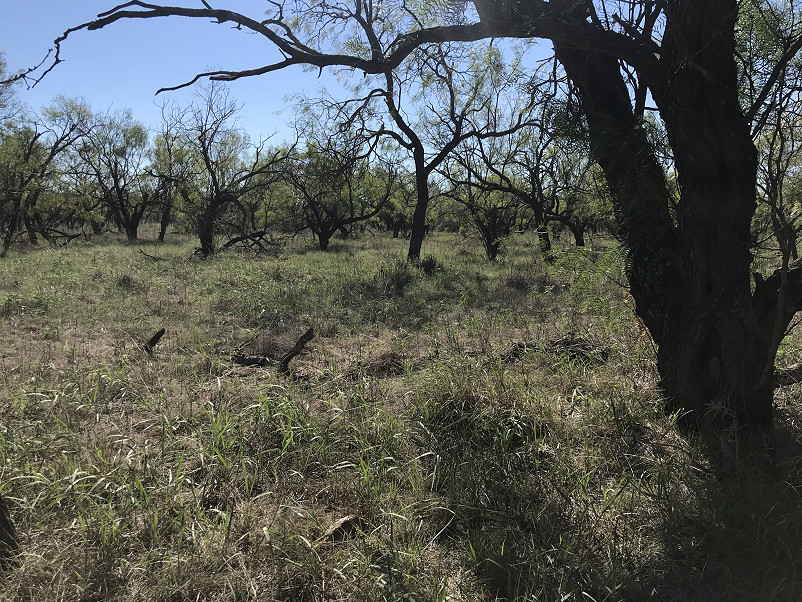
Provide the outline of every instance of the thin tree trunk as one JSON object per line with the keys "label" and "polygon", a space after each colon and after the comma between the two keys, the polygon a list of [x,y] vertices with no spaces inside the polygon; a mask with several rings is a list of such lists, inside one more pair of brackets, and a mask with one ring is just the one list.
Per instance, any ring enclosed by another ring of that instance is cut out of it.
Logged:
{"label": "thin tree trunk", "polygon": [[167,229],[171,221],[171,217],[172,203],[165,203],[162,209],[160,221],[160,228],[158,236],[158,242],[164,242],[166,234]]}
{"label": "thin tree trunk", "polygon": [[428,177],[423,164],[423,158],[416,157],[416,165],[415,174],[416,180],[417,200],[412,220],[410,242],[408,254],[408,260],[412,261],[416,261],[420,259],[422,245],[426,232],[426,216],[429,202]]}
{"label": "thin tree trunk", "polygon": [[5,257],[12,243],[14,237],[16,233],[19,220],[19,216],[21,205],[21,197],[14,200],[12,208],[7,219],[6,230],[2,245],[2,250],[0,250],[0,257]]}
{"label": "thin tree trunk", "polygon": [[24,222],[29,242],[32,245],[37,246],[39,242],[34,221],[30,215],[26,214],[24,217]]}

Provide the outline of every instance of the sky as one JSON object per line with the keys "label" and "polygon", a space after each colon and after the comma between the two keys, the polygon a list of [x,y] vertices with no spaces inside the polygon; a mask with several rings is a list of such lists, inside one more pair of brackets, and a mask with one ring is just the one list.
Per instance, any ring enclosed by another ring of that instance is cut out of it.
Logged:
{"label": "sky", "polygon": [[[134,117],[149,126],[157,127],[161,115],[159,105],[165,101],[189,103],[194,88],[154,95],[159,88],[184,83],[197,73],[211,69],[243,69],[261,66],[275,60],[277,56],[270,43],[262,37],[199,19],[172,18],[123,20],[98,31],[73,33],[62,45],[62,62],[33,89],[17,88],[17,97],[34,111],[47,106],[57,94],[85,99],[95,111],[131,109]],[[68,28],[94,19],[95,15],[122,3],[114,0],[0,0],[0,47],[10,72],[18,71],[40,63],[54,40]],[[229,83],[233,97],[245,104],[239,122],[254,140],[270,137],[277,143],[291,136],[287,124],[293,116],[294,104],[288,97],[300,93],[314,96],[324,86],[337,96],[342,88],[331,70],[318,77],[318,72],[295,67],[268,74]],[[266,5],[264,0],[220,0],[218,5],[260,18]],[[190,0],[179,4],[201,7],[200,1]]]}

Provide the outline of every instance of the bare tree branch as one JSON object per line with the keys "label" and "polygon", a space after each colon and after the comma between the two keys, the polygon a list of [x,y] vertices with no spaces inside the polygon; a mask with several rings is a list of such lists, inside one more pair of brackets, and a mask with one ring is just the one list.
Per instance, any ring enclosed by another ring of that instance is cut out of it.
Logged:
{"label": "bare tree branch", "polygon": [[[308,65],[320,68],[338,66],[357,69],[370,74],[380,74],[397,67],[418,47],[431,43],[476,41],[492,37],[545,38],[561,41],[572,46],[597,49],[641,66],[655,63],[657,49],[629,36],[602,28],[592,23],[568,23],[554,7],[555,2],[531,1],[525,15],[502,13],[495,3],[484,0],[473,2],[482,20],[477,23],[427,27],[399,34],[384,48],[371,23],[380,18],[375,15],[366,16],[360,0],[356,0],[356,10],[328,15],[312,15],[319,18],[323,16],[340,21],[351,19],[366,37],[371,51],[370,58],[318,50],[301,41],[285,17],[282,4],[270,2],[276,7],[276,17],[260,21],[234,11],[213,8],[204,1],[204,8],[189,8],[131,0],[99,14],[96,19],[68,29],[54,41],[54,45],[40,64],[14,76],[6,81],[24,81],[33,87],[61,62],[62,43],[74,33],[83,30],[98,30],[125,19],[142,19],[172,17],[211,19],[218,24],[232,23],[237,28],[253,32],[269,40],[282,55],[282,59],[253,69],[212,71],[201,73],[183,84],[161,88],[160,92],[186,87],[203,78],[219,79],[227,81],[260,75],[295,65]],[[327,6],[316,7],[312,10],[325,11]],[[44,67],[41,75],[34,76]]]}

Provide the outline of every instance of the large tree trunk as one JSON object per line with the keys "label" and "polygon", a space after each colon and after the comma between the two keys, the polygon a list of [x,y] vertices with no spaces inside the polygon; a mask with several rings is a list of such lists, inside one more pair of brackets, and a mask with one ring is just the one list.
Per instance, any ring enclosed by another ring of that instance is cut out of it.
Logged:
{"label": "large tree trunk", "polygon": [[536,222],[535,226],[541,252],[542,256],[545,258],[549,258],[551,253],[552,245],[547,224],[545,223]]}
{"label": "large tree trunk", "polygon": [[757,153],[738,99],[734,36],[737,6],[735,1],[721,0],[702,3],[684,2],[666,30],[663,45],[664,60],[673,77],[662,77],[667,85],[654,89],[674,153],[681,195],[677,222],[686,288],[670,307],[669,328],[659,343],[658,364],[666,391],[673,393],[672,398],[695,410],[720,409],[755,426],[769,424],[772,412],[773,386],[773,364],[779,340],[773,336],[772,309],[767,313],[754,305],[751,289],[751,223],[756,207]]}
{"label": "large tree trunk", "polygon": [[205,258],[213,254],[215,250],[214,243],[216,215],[216,210],[211,206],[203,211],[199,218],[197,230],[200,244],[199,250],[202,257]]}
{"label": "large tree trunk", "polygon": [[573,235],[576,247],[585,247],[584,227],[580,224],[578,224],[567,218],[564,223],[565,225]]}
{"label": "large tree trunk", "polygon": [[[738,101],[733,37],[736,2],[730,0],[686,1],[673,8],[677,13],[664,33],[660,72],[649,84],[669,133],[682,195],[676,223],[669,211],[670,204],[664,174],[636,118],[616,60],[597,52],[588,52],[555,44],[558,57],[579,89],[591,134],[595,154],[607,179],[630,260],[630,288],[639,315],[658,346],[658,366],[662,387],[672,409],[690,413],[696,419],[735,420],[759,427],[770,423],[772,413],[773,363],[780,337],[773,334],[784,329],[792,313],[785,307],[777,319],[778,280],[762,288],[759,302],[754,299],[750,287],[750,222],[755,209],[756,152]],[[720,36],[729,36],[728,43],[721,43]]]}

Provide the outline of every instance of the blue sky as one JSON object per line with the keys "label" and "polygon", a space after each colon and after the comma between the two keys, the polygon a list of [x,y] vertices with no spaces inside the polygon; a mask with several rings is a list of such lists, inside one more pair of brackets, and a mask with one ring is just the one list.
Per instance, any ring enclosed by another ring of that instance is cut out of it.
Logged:
{"label": "blue sky", "polygon": [[[167,99],[187,103],[193,89],[154,96],[158,88],[182,83],[201,71],[218,68],[237,69],[260,66],[277,59],[270,43],[258,36],[197,19],[168,18],[118,22],[100,31],[74,33],[62,46],[62,63],[33,89],[18,88],[18,97],[34,111],[46,105],[58,94],[85,99],[96,110],[130,108],[136,118],[146,124],[155,126],[160,118],[159,104]],[[22,69],[38,63],[45,55],[53,40],[67,28],[89,21],[97,14],[119,4],[113,0],[2,0],[4,17],[0,21],[0,48],[11,71]],[[255,140],[277,132],[274,141],[278,142],[289,136],[286,124],[292,117],[293,103],[285,98],[301,91],[313,96],[323,86],[335,93],[339,86],[331,71],[318,78],[317,73],[293,68],[231,83],[232,96],[245,103],[240,123]],[[262,15],[264,0],[227,0],[218,4],[257,17]],[[188,6],[200,6],[200,2],[183,2]]]}

